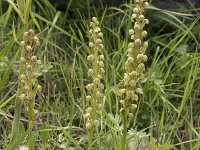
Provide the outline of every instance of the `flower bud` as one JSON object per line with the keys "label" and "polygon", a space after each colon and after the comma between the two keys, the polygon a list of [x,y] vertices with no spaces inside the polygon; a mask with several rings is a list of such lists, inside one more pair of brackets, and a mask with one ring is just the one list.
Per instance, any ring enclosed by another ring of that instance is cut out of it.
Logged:
{"label": "flower bud", "polygon": [[93,17],[92,20],[93,22],[97,22],[97,18],[95,17]]}
{"label": "flower bud", "polygon": [[134,27],[135,30],[139,30],[140,28],[141,27],[137,24],[135,24]]}
{"label": "flower bud", "polygon": [[137,88],[135,91],[140,94],[144,94],[141,88]]}
{"label": "flower bud", "polygon": [[91,28],[89,31],[89,34],[93,34],[93,30]]}
{"label": "flower bud", "polygon": [[144,19],[144,23],[147,24],[149,24],[149,20],[148,19]]}
{"label": "flower bud", "polygon": [[26,96],[25,94],[21,94],[19,97],[21,100],[25,100]]}
{"label": "flower bud", "polygon": [[138,101],[138,97],[135,93],[133,96],[133,100]]}
{"label": "flower bud", "polygon": [[26,61],[27,60],[23,57],[21,57],[20,60],[21,63],[25,63]]}
{"label": "flower bud", "polygon": [[101,123],[97,120],[94,120],[94,125],[98,127],[100,124]]}
{"label": "flower bud", "polygon": [[24,74],[23,73],[20,77],[21,80],[26,80],[26,75]]}
{"label": "flower bud", "polygon": [[92,84],[88,84],[86,87],[87,90],[90,91],[93,89]]}
{"label": "flower bud", "polygon": [[91,77],[93,76],[93,69],[89,69],[88,72],[88,76]]}
{"label": "flower bud", "polygon": [[143,56],[143,54],[138,54],[137,56],[137,60],[140,61],[142,60]]}
{"label": "flower bud", "polygon": [[103,96],[101,92],[97,91],[97,98],[101,98]]}
{"label": "flower bud", "polygon": [[86,129],[89,130],[90,130],[92,126],[90,121],[87,121],[86,124]]}
{"label": "flower bud", "polygon": [[104,65],[103,61],[100,61],[99,63],[99,67],[103,68],[104,66]]}
{"label": "flower bud", "polygon": [[104,89],[104,85],[102,84],[100,84],[99,87],[102,91]]}
{"label": "flower bud", "polygon": [[37,64],[42,64],[41,60],[37,60]]}
{"label": "flower bud", "polygon": [[132,19],[134,19],[138,16],[136,14],[132,14]]}
{"label": "flower bud", "polygon": [[146,48],[148,47],[148,42],[147,41],[145,42],[144,43],[143,45],[145,49]]}
{"label": "flower bud", "polygon": [[147,61],[148,59],[149,58],[145,55],[143,55],[143,59],[142,57],[143,61]]}
{"label": "flower bud", "polygon": [[90,116],[90,113],[87,113],[83,115],[83,118],[86,119],[90,118],[91,114]]}
{"label": "flower bud", "polygon": [[138,72],[142,72],[145,71],[145,65],[142,63],[140,63],[137,68]]}
{"label": "flower bud", "polygon": [[142,37],[147,37],[147,31],[143,31],[141,34]]}
{"label": "flower bud", "polygon": [[134,58],[132,57],[130,57],[127,59],[128,63],[133,63],[134,62]]}
{"label": "flower bud", "polygon": [[26,66],[29,71],[33,70],[32,69],[32,66],[28,64],[27,66]]}
{"label": "flower bud", "polygon": [[131,85],[129,86],[135,87],[136,85],[136,81],[135,80],[131,80],[129,84]]}
{"label": "flower bud", "polygon": [[140,15],[139,18],[140,21],[143,21],[145,19],[144,15]]}
{"label": "flower bud", "polygon": [[33,40],[34,38],[34,41],[39,41],[39,38],[36,36],[34,36]]}
{"label": "flower bud", "polygon": [[148,2],[144,2],[144,7],[147,8],[149,7],[149,3]]}
{"label": "flower bud", "polygon": [[132,42],[128,44],[128,48],[133,48],[134,46],[134,42],[133,44]]}
{"label": "flower bud", "polygon": [[133,11],[133,12],[137,14],[138,12],[139,14],[139,9],[138,8],[134,8]]}
{"label": "flower bud", "polygon": [[99,44],[99,48],[102,49],[104,48],[104,45],[103,44]]}
{"label": "flower bud", "polygon": [[120,102],[123,106],[124,104],[124,100],[120,100]]}
{"label": "flower bud", "polygon": [[133,49],[132,48],[128,48],[127,52],[128,50],[128,54],[129,53],[133,52]]}
{"label": "flower bud", "polygon": [[121,108],[120,111],[120,113],[124,111],[124,108]]}
{"label": "flower bud", "polygon": [[94,55],[92,54],[88,56],[87,59],[88,61],[93,62],[94,60]]}
{"label": "flower bud", "polygon": [[37,56],[32,56],[31,59],[31,61],[36,63],[37,61]]}
{"label": "flower bud", "polygon": [[42,92],[42,86],[41,85],[37,85],[37,91]]}
{"label": "flower bud", "polygon": [[130,77],[131,76],[135,77],[139,75],[139,73],[135,71],[133,71],[130,73]]}
{"label": "flower bud", "polygon": [[25,46],[25,42],[23,41],[21,41],[20,44],[21,46]]}
{"label": "flower bud", "polygon": [[101,32],[97,34],[99,35],[98,36],[101,38],[103,38],[103,33]]}
{"label": "flower bud", "polygon": [[24,32],[23,36],[25,37],[23,38],[27,38],[28,34],[28,32]]}
{"label": "flower bud", "polygon": [[137,105],[135,104],[130,105],[132,106],[132,110],[133,109],[137,108]]}
{"label": "flower bud", "polygon": [[95,78],[93,82],[95,82],[93,83],[97,85],[100,84],[100,79],[99,78]]}
{"label": "flower bud", "polygon": [[102,60],[104,60],[104,55],[100,55],[99,58]]}
{"label": "flower bud", "polygon": [[26,48],[26,49],[28,52],[32,51],[32,48],[29,44]]}
{"label": "flower bud", "polygon": [[90,22],[90,27],[94,26],[94,23],[92,22]]}
{"label": "flower bud", "polygon": [[100,68],[100,73],[103,73],[101,74],[105,73],[105,72],[104,68]]}
{"label": "flower bud", "polygon": [[134,30],[132,29],[129,30],[129,35],[133,35],[134,34]]}
{"label": "flower bud", "polygon": [[127,93],[126,92],[126,89],[120,89],[120,93],[123,94]]}
{"label": "flower bud", "polygon": [[99,37],[96,41],[97,45],[98,44],[102,43],[102,41]]}
{"label": "flower bud", "polygon": [[103,77],[103,76],[99,74],[96,76],[100,79],[104,78]]}
{"label": "flower bud", "polygon": [[128,116],[131,117],[134,115],[131,113],[129,113]]}
{"label": "flower bud", "polygon": [[135,35],[131,35],[131,39],[134,40],[135,39]]}
{"label": "flower bud", "polygon": [[35,47],[39,47],[40,45],[39,39],[38,41],[35,41]]}
{"label": "flower bud", "polygon": [[86,112],[90,113],[91,111],[92,113],[92,108],[90,107],[89,106],[86,110]]}
{"label": "flower bud", "polygon": [[89,45],[89,47],[92,47],[90,48],[94,47],[94,43],[90,42]]}
{"label": "flower bud", "polygon": [[31,90],[29,89],[31,88],[27,85],[23,87],[25,88],[24,89],[27,91]]}
{"label": "flower bud", "polygon": [[91,101],[92,97],[90,96],[86,96],[86,101]]}
{"label": "flower bud", "polygon": [[33,36],[34,32],[33,29],[29,29],[28,31],[30,35],[31,33]]}
{"label": "flower bud", "polygon": [[140,45],[141,43],[141,39],[136,39],[135,42],[136,45]]}
{"label": "flower bud", "polygon": [[98,26],[96,29],[99,33],[101,30]]}

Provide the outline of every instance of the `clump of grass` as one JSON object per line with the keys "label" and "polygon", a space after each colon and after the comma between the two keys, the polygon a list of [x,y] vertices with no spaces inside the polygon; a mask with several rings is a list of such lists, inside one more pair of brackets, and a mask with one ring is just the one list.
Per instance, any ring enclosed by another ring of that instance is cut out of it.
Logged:
{"label": "clump of grass", "polygon": [[122,100],[120,101],[121,105],[122,103],[120,111],[122,115],[123,128],[123,132],[121,148],[123,150],[127,149],[126,148],[127,143],[126,141],[127,135],[127,131],[129,124],[130,117],[134,115],[130,112],[130,109],[133,109],[137,107],[138,97],[140,96],[137,96],[144,93],[140,87],[141,81],[145,80],[144,79],[144,76],[145,66],[143,62],[147,61],[147,56],[145,55],[144,54],[148,46],[148,42],[145,39],[147,35],[147,31],[144,30],[145,25],[149,23],[149,20],[144,18],[144,11],[149,5],[149,3],[143,0],[136,0],[137,7],[133,9],[134,14],[133,12],[132,18],[134,22],[134,28],[129,30],[129,34],[130,36],[133,41],[129,43],[128,48],[127,60],[125,64],[126,73],[124,75],[124,84],[125,88],[120,90],[121,96],[122,94]]}
{"label": "clump of grass", "polygon": [[[90,23],[89,37],[90,39],[89,46],[92,50],[92,54],[90,54],[87,58],[88,61],[91,62],[92,66],[93,67],[88,70],[88,76],[92,79],[92,83],[88,84],[86,87],[88,91],[88,96],[86,96],[86,100],[88,101],[90,106],[86,109],[86,114],[84,114],[84,118],[86,119],[86,128],[88,132],[88,149],[91,150],[92,148],[92,143],[94,129],[96,129],[96,133],[98,136],[99,129],[98,129],[100,124],[99,117],[101,115],[102,103],[103,92],[104,86],[101,81],[103,79],[104,69],[104,55],[102,54],[102,50],[104,47],[102,43],[103,33],[102,33],[100,28],[99,27],[99,23],[96,17],[93,17],[91,22]],[[98,142],[100,145],[100,137],[96,137],[98,138]]]}
{"label": "clump of grass", "polygon": [[[18,96],[24,94],[24,90],[18,90],[17,94],[14,88],[16,84],[17,79],[15,74],[18,70],[13,67],[18,66],[17,56],[22,52],[22,56],[25,58],[23,51],[17,51],[17,46],[15,46],[15,41],[20,38],[22,33],[35,23],[37,27],[41,31],[40,35],[45,36],[41,45],[41,49],[46,50],[38,52],[37,56],[45,56],[45,65],[42,66],[46,75],[38,80],[45,82],[45,100],[36,101],[38,107],[44,121],[41,130],[37,130],[35,136],[41,136],[41,140],[37,140],[38,144],[35,144],[35,149],[88,149],[88,145],[85,141],[85,132],[89,134],[89,130],[82,129],[83,121],[83,114],[92,109],[91,105],[88,101],[89,107],[86,112],[85,105],[85,90],[84,86],[87,65],[86,55],[87,51],[80,51],[85,46],[86,40],[84,36],[86,31],[85,26],[85,13],[81,12],[80,19],[77,14],[72,21],[66,15],[62,15],[53,8],[48,0],[39,0],[33,1],[37,8],[37,13],[31,12],[31,20],[26,19],[24,12],[28,16],[27,10],[22,7],[24,3],[28,4],[32,0],[16,0],[14,4],[12,0],[7,0],[14,8],[21,18],[15,16],[17,15],[11,12],[11,6],[4,15],[0,10],[1,17],[0,24],[6,20],[4,26],[1,31],[1,48],[0,55],[2,58],[7,57],[12,61],[7,61],[1,60],[0,65],[0,97],[0,137],[0,149],[5,149],[7,143],[10,138],[10,132],[13,145],[7,150],[17,149],[18,145],[26,143],[25,137],[28,135],[29,129],[24,134],[22,122],[29,122],[20,115],[21,110],[20,108],[22,100]],[[145,76],[146,80],[144,88],[139,84],[136,88],[141,88],[146,94],[142,97],[138,95],[138,100],[133,102],[133,107],[137,107],[137,111],[133,111],[130,107],[130,113],[134,113],[134,124],[132,124],[131,115],[127,122],[129,131],[127,139],[129,146],[124,146],[128,149],[142,149],[142,144],[147,140],[149,149],[199,149],[199,111],[198,107],[199,95],[199,44],[196,32],[199,28],[199,18],[189,14],[179,13],[155,8],[152,5],[149,12],[151,12],[150,19],[157,19],[147,27],[150,34],[149,39],[151,43],[148,49],[149,63],[148,61],[149,68]],[[130,8],[133,9],[132,0],[129,4],[122,4],[122,7],[115,8],[115,7],[106,8],[101,18],[104,25],[103,32],[106,33],[103,40],[106,45],[107,51],[104,51],[106,76],[104,79],[106,90],[103,98],[99,99],[98,104],[103,101],[107,110],[110,114],[102,117],[101,123],[105,125],[102,130],[96,131],[96,127],[94,126],[91,138],[91,145],[92,149],[110,149],[121,150],[122,145],[121,130],[121,118],[117,115],[119,111],[118,100],[115,96],[110,94],[111,88],[121,86],[121,82],[117,84],[123,77],[125,48],[127,44],[127,29],[129,29],[131,23],[129,13]],[[13,103],[10,103],[15,97],[17,95],[15,113],[13,118]],[[11,131],[6,127],[14,117],[13,131]],[[19,75],[24,74],[24,64],[20,63]],[[94,8],[95,13],[99,15],[102,13]],[[196,8],[192,10],[180,9],[191,13]],[[69,58],[74,61],[73,65],[68,62]],[[2,68],[1,63],[8,64],[5,68]],[[195,19],[193,23],[189,26],[190,19]],[[13,23],[13,32],[9,31]],[[97,113],[95,118],[99,121],[99,116]],[[173,32],[168,30],[173,26]],[[23,85],[17,89],[24,89]],[[71,0],[70,4],[77,3]],[[100,148],[96,143],[101,143]],[[90,10],[90,15],[94,16]],[[163,12],[166,16],[161,16]],[[185,22],[181,20],[183,16]],[[90,91],[87,96],[91,96]],[[28,108],[27,101],[25,107]],[[71,9],[69,4],[68,10]],[[7,120],[6,124],[3,120]],[[58,127],[57,121],[60,123]],[[40,147],[44,144],[44,148]]]}

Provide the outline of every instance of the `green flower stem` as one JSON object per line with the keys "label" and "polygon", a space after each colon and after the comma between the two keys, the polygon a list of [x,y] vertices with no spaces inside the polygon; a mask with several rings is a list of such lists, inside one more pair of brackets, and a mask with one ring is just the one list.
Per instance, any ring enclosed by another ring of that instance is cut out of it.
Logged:
{"label": "green flower stem", "polygon": [[125,109],[122,115],[123,125],[124,126],[123,131],[122,141],[121,146],[121,150],[126,150],[127,140],[126,141],[127,133],[128,127],[127,129],[128,123],[128,122],[127,118],[128,120],[127,115],[128,115],[126,110]]}
{"label": "green flower stem", "polygon": [[33,100],[30,100],[29,105],[28,103],[28,107],[29,111],[28,109],[29,113],[28,111],[29,117],[29,131],[28,140],[28,144],[29,150],[34,150],[34,140],[33,129],[33,125],[34,113],[33,108],[34,110],[34,104]]}
{"label": "green flower stem", "polygon": [[[90,134],[88,135],[90,135],[89,140],[89,144],[88,149],[91,150],[92,148],[92,143],[94,128],[94,120],[96,120],[96,113],[97,97],[97,92],[98,90],[96,85],[94,88],[94,97],[91,102],[92,111],[91,118],[91,122],[92,120],[91,125],[92,125],[90,131],[89,130]],[[98,58],[98,49],[96,49],[96,43],[93,44],[95,45],[94,48],[95,46],[94,53],[94,62],[97,62]],[[97,63],[94,63],[93,69],[94,71],[94,77],[97,77],[98,75],[98,67]],[[93,38],[96,39],[96,38],[97,37]]]}
{"label": "green flower stem", "polygon": [[90,105],[86,110],[86,114],[84,114],[84,118],[86,119],[86,128],[88,131],[88,149],[90,150],[92,149],[92,145],[94,134],[95,131],[97,139],[97,144],[100,146],[99,126],[99,119],[98,119],[101,114],[100,110],[98,110],[103,105],[99,104],[99,100],[101,100],[102,94],[102,92],[104,88],[103,84],[101,82],[102,77],[103,79],[104,67],[104,62],[103,64],[104,57],[103,55],[99,55],[104,47],[102,43],[103,34],[98,26],[99,24],[96,17],[92,17],[92,22],[90,22],[90,26],[91,28],[89,32],[90,34],[90,38],[89,47],[91,47],[92,53],[87,58],[87,60],[91,62],[93,67],[88,70],[88,76],[92,78],[92,83],[87,85],[86,87],[88,91],[88,96],[86,96],[86,100],[88,101]]}

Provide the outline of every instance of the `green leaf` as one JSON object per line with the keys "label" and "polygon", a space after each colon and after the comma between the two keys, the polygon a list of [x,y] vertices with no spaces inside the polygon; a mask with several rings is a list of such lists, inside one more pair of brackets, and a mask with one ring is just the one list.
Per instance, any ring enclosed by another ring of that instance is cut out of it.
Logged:
{"label": "green leaf", "polygon": [[22,135],[26,134],[25,133],[25,128],[23,123],[21,121],[20,123],[19,130],[19,134]]}
{"label": "green leaf", "polygon": [[46,143],[49,137],[49,131],[47,130],[43,130],[47,128],[47,124],[45,123],[42,124],[42,129],[40,133],[40,134],[42,141],[43,144]]}
{"label": "green leaf", "polygon": [[160,145],[158,148],[158,150],[170,150],[171,148],[170,144],[163,144],[165,145]]}

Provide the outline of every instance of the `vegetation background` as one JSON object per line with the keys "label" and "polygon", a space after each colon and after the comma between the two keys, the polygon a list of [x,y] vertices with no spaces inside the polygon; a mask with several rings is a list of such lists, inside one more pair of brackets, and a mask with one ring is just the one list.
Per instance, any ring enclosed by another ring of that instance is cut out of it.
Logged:
{"label": "vegetation background", "polygon": [[[36,55],[42,60],[43,64],[39,71],[40,75],[39,82],[43,87],[43,92],[39,94],[36,99],[36,130],[35,135],[37,139],[36,149],[77,149],[77,142],[83,149],[87,149],[87,139],[83,116],[87,107],[85,86],[89,81],[87,74],[90,65],[86,58],[90,51],[88,44],[88,25],[93,15],[98,17],[104,34],[105,56],[105,67],[106,73],[104,82],[105,90],[103,100],[107,113],[102,119],[102,123],[106,125],[106,130],[102,130],[101,135],[103,140],[99,149],[116,149],[116,145],[121,126],[119,111],[120,107],[119,102],[121,100],[112,93],[123,85],[124,64],[126,60],[126,51],[129,40],[128,31],[132,26],[130,17],[132,13],[133,1],[118,3],[113,6],[102,1],[96,2],[88,0],[69,0],[66,6],[52,3],[47,0],[34,0],[32,5],[31,18],[29,25],[35,30],[41,41],[41,46]],[[151,21],[147,28],[148,33],[149,47],[146,53],[149,59],[146,65],[146,81],[143,86],[145,95],[141,98],[128,132],[132,137],[132,143],[143,149],[147,148],[163,150],[165,148],[177,150],[196,150],[200,149],[200,68],[200,46],[199,42],[200,36],[200,10],[199,3],[195,3],[195,1],[185,0],[179,3],[168,1],[158,5],[158,1],[153,0],[151,6],[147,11],[146,16]],[[18,79],[20,51],[19,45],[22,35],[22,30],[23,25],[20,18],[10,6],[9,8],[5,1],[0,1],[0,149],[4,150],[9,142],[13,118],[14,118],[15,96],[17,88]],[[24,110],[21,117],[21,124],[20,128],[21,136],[17,145],[26,145],[26,131],[28,119]],[[137,145],[138,140],[140,144]]]}

